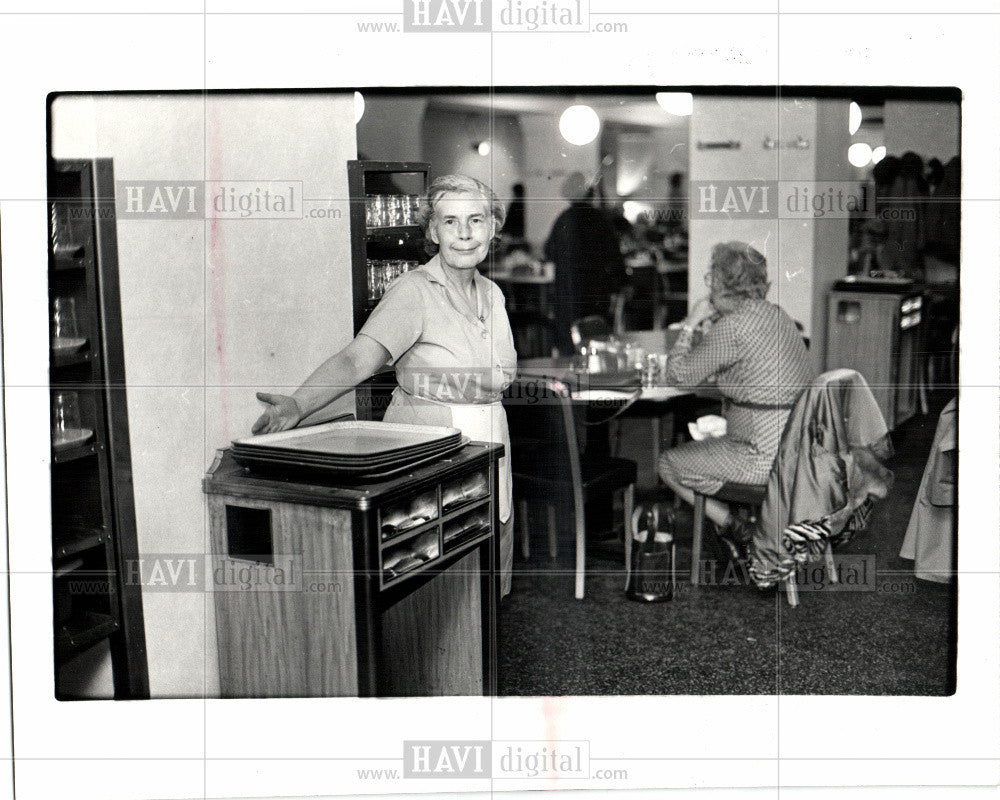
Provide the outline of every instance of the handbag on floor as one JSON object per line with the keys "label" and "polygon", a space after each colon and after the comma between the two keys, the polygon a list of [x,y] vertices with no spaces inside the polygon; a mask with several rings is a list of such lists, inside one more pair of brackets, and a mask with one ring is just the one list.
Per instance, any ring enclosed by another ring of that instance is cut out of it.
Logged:
{"label": "handbag on floor", "polygon": [[[664,516],[664,528],[660,529],[660,516],[658,507],[653,503],[648,509],[637,508],[633,515],[631,529],[625,534],[633,537],[632,559],[630,577],[626,593],[628,599],[639,602],[663,602],[673,599],[675,587],[675,571],[674,515],[669,509]],[[640,534],[638,527],[640,518],[646,519],[642,541],[638,541]]]}

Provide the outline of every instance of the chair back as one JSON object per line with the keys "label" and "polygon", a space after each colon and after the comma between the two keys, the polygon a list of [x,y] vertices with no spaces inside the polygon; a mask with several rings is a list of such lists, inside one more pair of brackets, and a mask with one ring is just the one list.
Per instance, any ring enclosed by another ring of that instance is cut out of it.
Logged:
{"label": "chair back", "polygon": [[533,477],[574,487],[582,487],[579,444],[573,407],[566,387],[551,378],[518,377],[504,393],[503,404],[507,417],[511,446],[511,465],[516,485],[519,477],[530,479]]}
{"label": "chair back", "polygon": [[556,327],[554,321],[538,311],[527,310],[517,311],[508,311],[508,318],[510,323],[515,344],[515,348],[519,358],[549,357],[556,342]]}
{"label": "chair back", "polygon": [[571,339],[574,347],[578,348],[591,339],[604,339],[609,338],[612,332],[606,318],[596,315],[592,315],[575,320],[571,325],[570,330]]}
{"label": "chair back", "polygon": [[657,310],[659,306],[660,286],[660,275],[655,264],[647,266],[631,268],[627,283],[630,290],[627,297],[623,297],[622,306],[620,310],[622,331],[628,327],[636,329],[651,329],[655,327]]}
{"label": "chair back", "polygon": [[[757,581],[770,577],[781,579],[794,567],[792,555],[786,550],[782,536],[788,525],[825,520],[835,535],[842,529],[847,516],[867,494],[884,497],[893,475],[877,461],[892,453],[885,421],[867,383],[861,374],[852,369],[837,369],[821,374],[800,395],[788,418],[769,478],[760,516],[759,536],[755,537]],[[826,542],[816,538],[806,549],[811,558],[818,557]]]}

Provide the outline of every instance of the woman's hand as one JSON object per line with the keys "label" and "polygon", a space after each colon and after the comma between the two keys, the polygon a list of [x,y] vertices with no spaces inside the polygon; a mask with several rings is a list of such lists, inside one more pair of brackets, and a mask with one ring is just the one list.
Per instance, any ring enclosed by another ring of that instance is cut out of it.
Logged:
{"label": "woman's hand", "polygon": [[264,412],[252,427],[252,434],[273,433],[283,431],[296,426],[301,420],[303,416],[297,402],[293,397],[277,394],[258,392],[256,398],[267,405]]}
{"label": "woman's hand", "polygon": [[704,297],[697,301],[694,305],[683,323],[683,327],[694,329],[705,320],[716,314],[716,309],[712,304],[710,298]]}

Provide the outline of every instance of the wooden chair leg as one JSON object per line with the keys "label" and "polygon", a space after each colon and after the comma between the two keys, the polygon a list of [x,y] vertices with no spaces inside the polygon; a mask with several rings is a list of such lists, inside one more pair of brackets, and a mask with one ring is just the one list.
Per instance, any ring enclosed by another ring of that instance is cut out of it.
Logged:
{"label": "wooden chair leg", "polygon": [[625,570],[626,575],[625,584],[625,588],[628,588],[630,576],[632,549],[632,519],[634,508],[634,504],[635,484],[630,484],[624,491],[624,532]]}
{"label": "wooden chair leg", "polygon": [[795,608],[798,604],[798,597],[796,581],[796,573],[794,570],[784,582],[785,584],[786,595],[789,606]]}
{"label": "wooden chair leg", "polygon": [[693,510],[694,514],[691,569],[690,576],[690,584],[697,586],[699,582],[701,554],[705,511],[705,496],[696,492],[694,496],[694,503]]}
{"label": "wooden chair leg", "polygon": [[520,499],[518,506],[518,511],[521,521],[522,531],[521,544],[522,554],[523,558],[527,560],[530,556],[530,546],[529,541],[530,535],[528,511],[528,504],[526,499]]}
{"label": "wooden chair leg", "polygon": [[548,504],[547,508],[548,522],[548,536],[549,552],[550,558],[554,560],[557,556],[557,534],[556,511],[554,505]]}
{"label": "wooden chair leg", "polygon": [[584,595],[585,565],[586,548],[585,533],[585,519],[583,507],[577,509],[575,516],[576,562],[575,587],[575,599],[583,599]]}
{"label": "wooden chair leg", "polygon": [[661,453],[661,440],[662,430],[660,417],[654,416],[651,420],[651,429],[652,447],[653,467],[654,473],[658,473],[658,465]]}
{"label": "wooden chair leg", "polygon": [[829,583],[833,584],[838,583],[839,578],[838,577],[832,551],[832,546],[828,543],[824,550],[824,559]]}
{"label": "wooden chair leg", "polygon": [[920,413],[924,415],[929,414],[929,406],[927,394],[927,374],[930,357],[924,356],[918,365],[917,374],[917,390]]}

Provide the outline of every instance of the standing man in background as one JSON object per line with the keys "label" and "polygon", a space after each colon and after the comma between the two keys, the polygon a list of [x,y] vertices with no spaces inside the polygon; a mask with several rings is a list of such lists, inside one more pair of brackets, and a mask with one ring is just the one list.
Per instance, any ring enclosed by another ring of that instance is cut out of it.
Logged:
{"label": "standing man in background", "polygon": [[575,319],[597,314],[611,323],[611,296],[622,288],[625,282],[625,268],[617,235],[606,214],[591,204],[592,191],[582,172],[571,172],[562,184],[561,193],[570,204],[555,221],[544,248],[546,258],[555,264],[554,289],[555,293],[556,343],[561,353],[568,354],[574,350],[570,336],[570,326]]}

